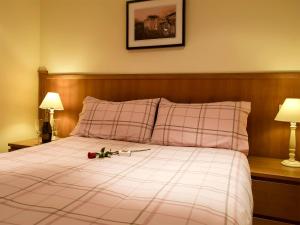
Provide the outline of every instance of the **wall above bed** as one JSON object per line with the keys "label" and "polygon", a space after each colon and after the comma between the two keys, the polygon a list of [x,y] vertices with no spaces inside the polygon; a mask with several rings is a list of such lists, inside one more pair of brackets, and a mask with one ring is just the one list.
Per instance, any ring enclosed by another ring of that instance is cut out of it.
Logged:
{"label": "wall above bed", "polygon": [[186,48],[178,48],[126,51],[125,42],[125,14],[126,0],[42,0],[41,5],[41,65],[45,65],[52,72],[71,72],[120,73],[132,73],[213,72],[293,71],[300,70],[299,60],[300,56],[300,15],[299,11],[300,5],[300,0],[255,0],[246,2],[237,0],[220,1],[216,0],[186,0]]}

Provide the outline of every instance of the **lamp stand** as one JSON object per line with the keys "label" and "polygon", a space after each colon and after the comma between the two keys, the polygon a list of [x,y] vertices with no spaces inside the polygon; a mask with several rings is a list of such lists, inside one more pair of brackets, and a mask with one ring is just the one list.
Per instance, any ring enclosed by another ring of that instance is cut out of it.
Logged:
{"label": "lamp stand", "polygon": [[280,163],[285,166],[292,167],[300,167],[300,162],[295,160],[296,143],[296,131],[297,125],[296,127],[296,122],[291,122],[290,124],[290,128],[291,132],[290,132],[289,149],[289,159],[285,160],[284,160]]}
{"label": "lamp stand", "polygon": [[52,141],[58,139],[56,135],[57,135],[55,123],[54,125],[54,109],[49,108],[51,109],[49,109],[50,115],[50,123],[52,130],[52,137],[51,139]]}

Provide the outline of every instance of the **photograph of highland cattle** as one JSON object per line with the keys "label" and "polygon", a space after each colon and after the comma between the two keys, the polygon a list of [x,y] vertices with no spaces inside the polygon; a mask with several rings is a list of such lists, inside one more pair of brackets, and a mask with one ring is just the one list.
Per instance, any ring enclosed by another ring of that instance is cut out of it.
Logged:
{"label": "photograph of highland cattle", "polygon": [[127,37],[127,49],[138,48],[170,47],[175,46],[184,46],[185,16],[185,0],[155,0],[153,1],[131,1],[127,2],[127,27],[126,31]]}
{"label": "photograph of highland cattle", "polygon": [[135,10],[134,14],[135,18],[135,40],[155,39],[160,38],[175,38],[176,34],[176,5],[171,5],[169,6],[164,6],[160,7],[150,8]]}

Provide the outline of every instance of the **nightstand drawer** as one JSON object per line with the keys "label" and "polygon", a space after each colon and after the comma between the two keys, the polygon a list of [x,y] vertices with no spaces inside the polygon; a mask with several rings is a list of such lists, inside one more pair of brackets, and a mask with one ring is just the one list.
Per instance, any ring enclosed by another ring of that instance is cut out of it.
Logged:
{"label": "nightstand drawer", "polygon": [[254,214],[264,216],[287,220],[292,221],[296,221],[300,222],[300,185],[282,183],[274,181],[267,181],[252,179],[253,192],[254,204]]}

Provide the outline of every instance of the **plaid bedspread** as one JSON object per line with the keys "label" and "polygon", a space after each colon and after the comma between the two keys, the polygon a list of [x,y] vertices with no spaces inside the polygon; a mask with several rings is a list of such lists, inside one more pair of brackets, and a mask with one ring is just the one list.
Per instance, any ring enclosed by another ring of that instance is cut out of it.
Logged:
{"label": "plaid bedspread", "polygon": [[[252,200],[251,183],[248,163],[245,155],[236,151],[187,147],[177,147],[141,144],[117,141],[77,137],[70,137],[50,143],[9,153],[0,154],[0,224],[17,225],[102,225],[106,224],[113,225],[141,224],[154,225],[174,225],[181,224],[190,225],[203,224],[224,225],[237,224],[241,225],[252,224]],[[152,148],[148,151],[133,153],[131,157],[118,156],[102,159],[87,159],[87,151],[98,151],[103,147],[110,148],[114,151],[123,149],[132,150]]]}

